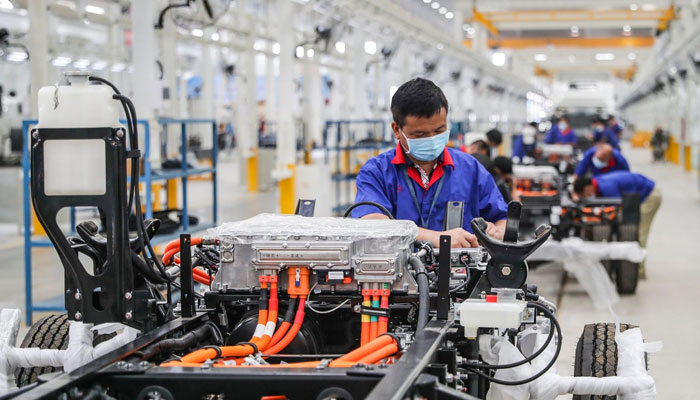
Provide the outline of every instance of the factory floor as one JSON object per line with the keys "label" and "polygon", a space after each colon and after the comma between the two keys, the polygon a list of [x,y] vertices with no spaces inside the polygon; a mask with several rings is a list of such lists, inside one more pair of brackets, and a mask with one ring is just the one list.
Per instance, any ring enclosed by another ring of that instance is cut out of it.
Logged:
{"label": "factory floor", "polygon": [[[624,297],[612,307],[622,321],[641,326],[647,341],[663,340],[663,351],[649,355],[649,371],[656,381],[659,399],[696,399],[694,380],[700,370],[700,346],[696,337],[700,329],[700,320],[693,305],[700,282],[700,270],[697,263],[696,238],[700,237],[700,195],[697,175],[683,172],[680,167],[670,164],[652,164],[650,150],[624,148],[623,152],[628,157],[633,171],[644,174],[656,181],[663,194],[663,201],[651,230],[647,266],[647,280],[640,283],[636,295]],[[584,324],[613,320],[609,312],[595,310],[587,294],[573,278],[569,278],[560,299],[559,319],[565,337],[562,352],[557,367],[560,375],[572,374],[575,346]],[[219,164],[219,220],[224,222],[245,218],[261,212],[274,212],[278,206],[275,192],[248,194],[240,187],[236,160]],[[0,307],[24,308],[24,271],[22,238],[14,224],[0,225]],[[55,253],[49,248],[33,249],[33,277],[34,301],[40,301],[58,297],[63,289],[63,273]],[[554,299],[560,295],[562,270],[555,267],[535,270],[531,274],[540,286],[541,294]],[[195,213],[207,215],[209,182],[193,182],[190,201]],[[0,197],[17,197],[17,192],[2,190]],[[3,176],[18,176],[14,173],[4,173]],[[35,321],[42,315],[35,314]]]}

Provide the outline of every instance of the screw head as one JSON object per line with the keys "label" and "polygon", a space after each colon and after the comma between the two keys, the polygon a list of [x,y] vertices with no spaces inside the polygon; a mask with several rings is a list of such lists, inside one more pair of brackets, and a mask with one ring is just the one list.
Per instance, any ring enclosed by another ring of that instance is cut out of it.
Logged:
{"label": "screw head", "polygon": [[126,320],[131,320],[133,317],[133,315],[131,311],[127,311],[129,312],[126,312],[124,316]]}
{"label": "screw head", "polygon": [[127,300],[131,300],[132,298],[132,292],[126,292],[124,295],[125,299]]}
{"label": "screw head", "polygon": [[35,131],[32,133],[32,137],[36,139],[39,136],[38,131]]}
{"label": "screw head", "polygon": [[75,320],[81,320],[82,318],[82,314],[80,312],[76,312],[74,316]]}
{"label": "screw head", "polygon": [[80,301],[82,297],[80,293],[80,292],[76,292],[74,295],[74,299],[79,301],[79,299]]}
{"label": "screw head", "polygon": [[139,367],[144,368],[148,368],[150,365],[151,364],[147,361],[142,361],[139,363]]}
{"label": "screw head", "polygon": [[122,138],[124,135],[123,131],[122,130],[118,130],[116,131],[116,135],[118,138]]}
{"label": "screw head", "polygon": [[510,275],[512,271],[510,267],[509,266],[505,266],[501,268],[501,272],[504,276],[508,276]]}

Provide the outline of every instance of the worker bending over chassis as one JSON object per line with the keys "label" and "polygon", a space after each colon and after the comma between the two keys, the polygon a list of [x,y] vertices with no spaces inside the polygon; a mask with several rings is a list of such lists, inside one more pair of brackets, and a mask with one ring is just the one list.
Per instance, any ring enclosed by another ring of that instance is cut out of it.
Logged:
{"label": "worker bending over chassis", "polygon": [[[488,222],[487,233],[494,238],[502,239],[505,230],[507,207],[492,177],[481,164],[472,157],[460,151],[446,147],[449,137],[447,121],[448,103],[441,89],[429,80],[416,78],[403,84],[392,97],[391,110],[393,115],[392,130],[398,142],[396,148],[371,159],[360,169],[356,182],[357,189],[356,202],[371,201],[385,207],[395,218],[414,221],[419,227],[418,240],[429,241],[437,248],[440,235],[450,235],[453,247],[477,247],[478,242],[471,230],[470,223],[474,217],[482,217]],[[446,205],[448,201],[464,201],[463,227],[442,232]],[[360,206],[353,210],[352,216],[358,218],[389,218],[373,206]]]}
{"label": "worker bending over chassis", "polygon": [[[655,182],[640,174],[632,173],[628,171],[615,171],[593,177],[578,177],[574,183],[574,191],[576,195],[584,198],[588,198],[597,196],[606,197],[620,197],[624,194],[635,193],[639,194],[641,203],[640,208],[640,217],[638,237],[640,245],[645,248],[653,219],[662,201],[662,196],[660,190],[656,187]],[[645,261],[640,264],[640,276],[645,279]]]}

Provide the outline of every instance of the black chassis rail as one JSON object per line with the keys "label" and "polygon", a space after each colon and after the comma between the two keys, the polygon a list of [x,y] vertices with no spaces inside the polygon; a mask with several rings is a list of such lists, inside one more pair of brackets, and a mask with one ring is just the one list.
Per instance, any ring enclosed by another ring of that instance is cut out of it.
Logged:
{"label": "black chassis rail", "polygon": [[150,363],[132,365],[119,362],[159,339],[179,330],[190,328],[208,319],[208,314],[202,313],[190,319],[177,319],[94,361],[70,373],[63,373],[29,389],[9,394],[1,399],[74,398],[70,395],[84,396],[97,386],[120,399],[143,399],[157,392],[164,399],[221,398],[259,399],[264,396],[285,395],[290,398],[322,398],[329,396],[358,399],[404,399],[418,393],[429,399],[476,399],[439,382],[438,378],[427,373],[429,364],[436,362],[439,349],[443,346],[448,332],[454,326],[451,320],[432,319],[424,329],[417,333],[412,344],[396,364],[388,366],[358,366],[346,369],[321,367],[313,368],[228,368],[158,367]]}

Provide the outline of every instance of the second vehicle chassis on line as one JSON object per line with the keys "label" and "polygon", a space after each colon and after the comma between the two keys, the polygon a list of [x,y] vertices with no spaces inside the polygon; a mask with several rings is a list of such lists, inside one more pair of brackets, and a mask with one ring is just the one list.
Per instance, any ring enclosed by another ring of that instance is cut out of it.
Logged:
{"label": "second vehicle chassis on line", "polygon": [[[32,192],[37,213],[59,253],[66,272],[65,293],[68,318],[49,317],[32,327],[22,347],[39,347],[54,358],[32,358],[10,342],[1,347],[6,365],[15,367],[20,388],[5,398],[176,399],[470,399],[521,392],[532,398],[553,398],[551,394],[612,395],[654,391],[653,379],[646,374],[641,332],[625,325],[599,324],[587,326],[579,342],[575,370],[578,377],[560,378],[552,369],[563,344],[555,306],[537,294],[537,287],[527,286],[527,257],[550,237],[551,226],[539,226],[533,240],[518,242],[520,203],[510,203],[504,240],[493,239],[485,233],[486,222],[478,217],[470,224],[482,247],[471,249],[452,249],[449,236],[441,236],[439,248],[415,240],[418,228],[410,221],[311,217],[313,201],[300,201],[298,215],[286,216],[263,214],[248,220],[222,225],[201,237],[184,236],[166,246],[162,259],[156,259],[149,242],[159,223],[141,219],[137,187],[133,202],[138,224],[136,237],[130,237],[125,218],[131,209],[123,168],[129,156],[137,160],[134,150],[125,151],[124,128],[80,128],[78,139],[105,141],[107,182],[115,182],[103,195],[51,196],[44,193],[44,154],[51,140],[77,139],[64,128],[41,127],[32,134]],[[66,238],[55,223],[56,212],[69,203],[98,206],[107,216],[103,234],[92,221],[78,225],[79,237]],[[117,334],[77,336],[93,324],[115,326]],[[461,226],[460,204],[452,201],[446,217],[447,225]],[[97,354],[76,366],[76,347]],[[70,371],[38,376],[46,366],[63,367]],[[124,332],[138,330],[135,339],[123,339]],[[112,343],[118,343],[110,352],[98,354]],[[135,124],[127,126],[133,144]],[[634,343],[618,356],[617,345],[628,346]],[[81,255],[93,265],[84,265]],[[610,362],[596,362],[603,356]]]}

